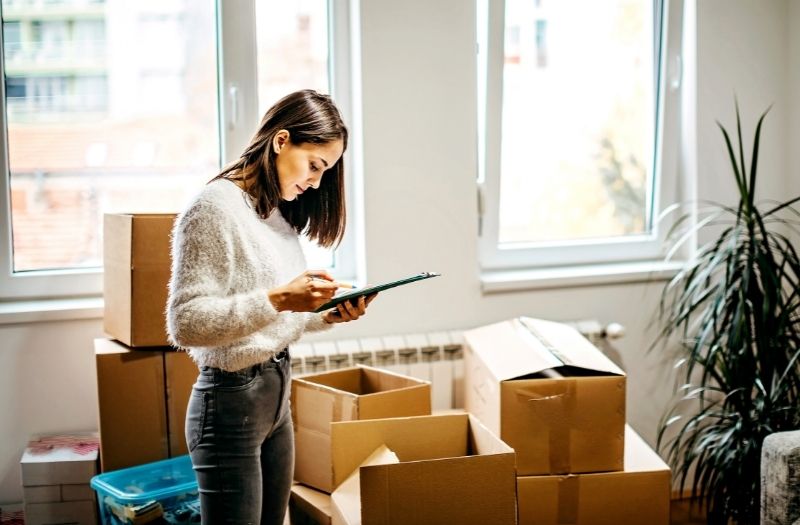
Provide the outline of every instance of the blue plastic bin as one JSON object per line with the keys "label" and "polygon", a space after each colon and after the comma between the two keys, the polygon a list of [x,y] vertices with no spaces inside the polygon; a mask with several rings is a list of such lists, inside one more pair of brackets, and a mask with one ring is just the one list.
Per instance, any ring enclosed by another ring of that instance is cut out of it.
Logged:
{"label": "blue plastic bin", "polygon": [[97,492],[100,511],[100,521],[102,525],[140,524],[151,523],[185,524],[200,523],[197,481],[188,455],[187,455],[96,475],[90,480],[91,487]]}

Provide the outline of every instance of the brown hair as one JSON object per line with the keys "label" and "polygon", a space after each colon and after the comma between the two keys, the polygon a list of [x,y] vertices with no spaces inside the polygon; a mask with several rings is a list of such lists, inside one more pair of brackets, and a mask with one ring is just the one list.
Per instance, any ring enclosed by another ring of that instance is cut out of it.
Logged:
{"label": "brown hair", "polygon": [[273,140],[278,131],[284,129],[289,132],[289,140],[296,145],[307,143],[322,144],[342,139],[345,152],[349,135],[338,110],[330,97],[312,90],[300,90],[286,96],[273,105],[262,118],[259,128],[240,158],[225,167],[212,181],[222,178],[239,181],[246,181],[247,192],[254,201],[256,212],[264,219],[277,207],[291,226],[300,234],[304,234],[325,248],[338,245],[343,237],[346,223],[344,184],[344,154],[323,176],[318,189],[305,192],[292,201],[282,201],[275,160],[276,154],[272,146]]}

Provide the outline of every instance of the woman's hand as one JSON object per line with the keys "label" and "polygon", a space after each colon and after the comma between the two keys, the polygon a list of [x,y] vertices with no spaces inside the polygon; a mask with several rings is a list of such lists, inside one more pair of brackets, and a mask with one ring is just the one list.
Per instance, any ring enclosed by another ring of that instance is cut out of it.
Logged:
{"label": "woman's hand", "polygon": [[345,301],[339,304],[334,308],[323,313],[323,320],[328,323],[341,323],[356,320],[365,314],[367,307],[379,293],[374,293],[368,296],[360,296],[357,303],[354,304],[349,301]]}
{"label": "woman's hand", "polygon": [[277,311],[312,312],[332,298],[338,288],[343,287],[351,288],[348,284],[337,282],[325,270],[308,270],[287,284],[273,289],[268,292],[269,299]]}

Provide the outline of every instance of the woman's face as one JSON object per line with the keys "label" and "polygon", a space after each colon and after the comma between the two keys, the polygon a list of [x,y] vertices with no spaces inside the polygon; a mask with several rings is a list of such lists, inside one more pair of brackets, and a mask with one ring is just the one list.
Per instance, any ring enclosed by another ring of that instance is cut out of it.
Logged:
{"label": "woman's face", "polygon": [[291,142],[288,132],[281,130],[276,134],[273,144],[276,154],[275,159],[282,199],[289,201],[294,200],[300,195],[311,188],[315,189],[319,187],[323,174],[339,160],[343,152],[343,143],[341,139],[327,143],[319,144],[309,143],[295,144]]}

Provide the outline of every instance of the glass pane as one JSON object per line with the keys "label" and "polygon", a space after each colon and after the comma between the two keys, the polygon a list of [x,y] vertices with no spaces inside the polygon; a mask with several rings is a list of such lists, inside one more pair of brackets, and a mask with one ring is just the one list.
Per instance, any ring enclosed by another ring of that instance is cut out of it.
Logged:
{"label": "glass pane", "polygon": [[506,0],[504,60],[499,242],[520,243],[574,241],[648,233],[654,143],[655,139],[653,0]]}
{"label": "glass pane", "polygon": [[7,37],[4,48],[14,259],[14,271],[101,266],[103,212],[177,212],[219,170],[219,152],[216,79],[215,5],[213,1],[152,0],[132,2],[121,0],[3,0],[3,28]]}
{"label": "glass pane", "polygon": [[[301,0],[293,2],[274,0],[256,0],[256,29],[257,38],[259,111],[261,115],[278,100],[293,91],[309,88],[324,93],[330,93],[329,66],[329,13],[327,0]],[[323,249],[301,237],[301,243],[306,254],[309,268],[334,268],[334,255],[332,250]]]}

